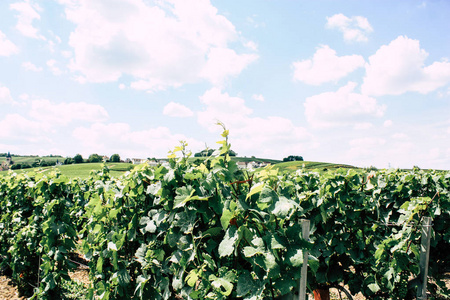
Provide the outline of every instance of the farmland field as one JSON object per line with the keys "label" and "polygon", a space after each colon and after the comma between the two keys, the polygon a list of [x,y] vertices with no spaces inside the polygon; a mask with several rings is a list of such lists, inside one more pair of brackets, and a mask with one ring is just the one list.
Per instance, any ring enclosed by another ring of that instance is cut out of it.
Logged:
{"label": "farmland field", "polygon": [[[102,169],[105,164],[110,170],[110,174],[113,176],[120,176],[131,169],[136,166],[129,163],[84,163],[82,164],[75,164],[55,166],[45,167],[30,168],[26,169],[14,170],[14,172],[19,174],[32,172],[47,173],[54,171],[60,172],[61,174],[70,178],[87,178],[92,171],[98,171]],[[0,174],[7,174],[8,171],[2,171]]]}

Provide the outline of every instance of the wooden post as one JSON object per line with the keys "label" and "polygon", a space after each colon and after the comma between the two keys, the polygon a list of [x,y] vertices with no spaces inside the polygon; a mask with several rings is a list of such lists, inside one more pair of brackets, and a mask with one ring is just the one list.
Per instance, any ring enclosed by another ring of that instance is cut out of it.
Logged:
{"label": "wooden post", "polygon": [[426,300],[427,298],[426,291],[427,293],[427,279],[428,275],[429,255],[430,248],[431,228],[431,217],[424,217],[424,222],[422,226],[422,232],[420,252],[420,272],[419,277],[420,281],[418,286],[416,295],[418,300]]}
{"label": "wooden post", "polygon": [[[306,288],[307,278],[308,258],[309,254],[308,251],[303,251],[303,264],[301,270],[301,274],[299,292],[299,300],[306,300]],[[307,241],[309,241],[310,229],[310,220],[301,220],[302,232],[302,238]]]}

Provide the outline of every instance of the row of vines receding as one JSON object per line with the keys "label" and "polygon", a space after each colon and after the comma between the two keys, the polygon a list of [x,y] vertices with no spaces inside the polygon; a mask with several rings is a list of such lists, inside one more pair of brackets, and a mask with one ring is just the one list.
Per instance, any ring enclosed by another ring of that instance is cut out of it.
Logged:
{"label": "row of vines receding", "polygon": [[[270,299],[296,292],[298,286],[304,251],[308,251],[308,286],[310,290],[335,284],[346,284],[352,294],[360,293],[371,299],[407,299],[415,294],[415,280],[407,281],[419,276],[420,227],[425,216],[433,218],[433,230],[430,258],[428,289],[434,297],[450,295],[442,279],[450,270],[450,227],[449,172],[388,170],[368,173],[360,170],[341,170],[321,174],[301,171],[281,174],[274,169],[268,168],[254,172],[239,169],[229,158],[228,132],[224,129],[222,145],[216,155],[198,165],[187,162],[190,155],[184,142],[171,153],[170,167],[159,166],[155,168],[143,165],[119,178],[111,177],[106,168],[84,180],[71,180],[57,173],[43,175],[39,173],[17,174],[12,173],[0,177],[0,256],[2,272],[10,274],[23,294],[38,299],[63,299],[66,291],[62,282],[71,280],[68,273],[77,267],[71,258],[77,251],[89,262],[90,280],[87,297],[93,299]],[[311,221],[310,241],[302,240],[300,222],[303,218]]]}

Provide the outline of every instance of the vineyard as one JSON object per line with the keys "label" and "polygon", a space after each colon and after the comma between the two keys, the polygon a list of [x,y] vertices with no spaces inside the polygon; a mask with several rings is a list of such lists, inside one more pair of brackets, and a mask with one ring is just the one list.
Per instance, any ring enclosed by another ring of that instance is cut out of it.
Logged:
{"label": "vineyard", "polygon": [[[198,165],[188,160],[191,155],[184,142],[170,154],[170,167],[150,167],[144,164],[120,177],[111,177],[106,167],[85,179],[70,179],[56,172],[48,174],[31,173],[0,176],[0,255],[2,271],[10,274],[22,294],[35,299],[65,299],[65,282],[71,280],[68,273],[77,267],[72,258],[75,252],[81,252],[89,266],[90,285],[87,290],[86,298],[95,299],[275,299],[295,292],[298,288],[304,250],[309,252],[307,284],[310,291],[336,284],[345,284],[352,294],[362,293],[367,299],[407,299],[415,296],[416,282],[407,280],[419,277],[419,262],[421,226],[425,217],[432,217],[432,228],[428,288],[431,298],[449,298],[450,294],[443,281],[444,275],[450,271],[450,172],[385,170],[368,172],[345,169],[320,174],[306,171],[284,172],[267,168],[251,173],[238,167],[229,157],[228,131],[224,130],[220,149],[215,155]],[[310,240],[302,239],[301,222],[304,218],[310,221]]]}

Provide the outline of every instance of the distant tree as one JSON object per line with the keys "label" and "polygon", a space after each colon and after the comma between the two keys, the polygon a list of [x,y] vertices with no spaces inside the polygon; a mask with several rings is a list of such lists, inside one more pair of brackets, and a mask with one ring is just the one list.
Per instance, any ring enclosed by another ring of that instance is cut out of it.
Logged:
{"label": "distant tree", "polygon": [[11,170],[15,170],[20,169],[22,168],[22,164],[18,163],[16,164],[11,165]]}
{"label": "distant tree", "polygon": [[64,160],[64,164],[66,165],[75,163],[74,162],[74,160],[72,158],[68,157]]}
{"label": "distant tree", "polygon": [[114,154],[110,157],[110,161],[113,162],[120,162],[120,158],[119,154]]}
{"label": "distant tree", "polygon": [[[214,153],[215,149],[205,149],[199,152],[194,154],[194,157],[208,157],[212,155]],[[230,157],[231,156],[237,156],[237,153],[235,151],[231,150],[229,152]]]}
{"label": "distant tree", "polygon": [[207,157],[212,155],[215,150],[213,149],[205,149],[199,152],[194,154],[194,157]]}
{"label": "distant tree", "polygon": [[83,158],[81,154],[78,154],[74,156],[73,160],[75,164],[82,163],[83,163]]}
{"label": "distant tree", "polygon": [[102,162],[102,157],[100,155],[96,154],[92,154],[88,157],[90,158],[88,159],[90,163],[101,162]]}
{"label": "distant tree", "polygon": [[290,156],[283,158],[284,163],[285,162],[292,161],[303,161],[303,157],[301,156],[296,156],[290,155]]}

